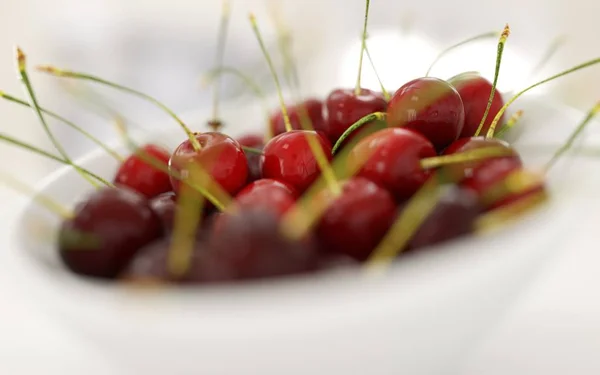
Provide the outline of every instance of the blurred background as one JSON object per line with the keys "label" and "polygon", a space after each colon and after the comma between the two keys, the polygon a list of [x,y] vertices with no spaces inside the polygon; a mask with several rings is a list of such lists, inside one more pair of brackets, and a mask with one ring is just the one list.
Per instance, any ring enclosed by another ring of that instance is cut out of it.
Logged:
{"label": "blurred background", "polygon": [[[65,68],[92,73],[139,89],[157,97],[180,113],[201,110],[210,106],[211,92],[200,84],[201,75],[214,66],[221,0],[2,0],[0,11],[0,90],[24,98],[22,87],[17,77],[14,60],[14,45],[20,45],[27,55],[31,75],[41,103],[90,130],[105,140],[115,139],[115,134],[108,121],[96,115],[65,90],[65,81],[33,72],[34,65],[48,63]],[[455,1],[423,0],[416,2],[372,0],[369,47],[386,87],[392,91],[408,80],[424,75],[428,65],[443,48],[476,34],[502,29],[506,22],[513,31],[506,48],[498,87],[505,92],[524,87],[531,82],[600,54],[595,31],[600,4],[594,0],[555,0]],[[249,11],[255,12],[269,48],[277,57],[276,32],[268,10],[274,3],[281,11],[283,20],[293,33],[293,46],[300,72],[304,94],[324,96],[336,85],[354,85],[356,75],[364,6],[364,0],[232,0],[232,17],[225,62],[253,76],[264,89],[273,92],[272,81],[246,17]],[[535,94],[545,94],[582,109],[588,109],[600,96],[600,68],[590,68],[537,90]],[[447,78],[463,71],[476,70],[491,78],[495,62],[496,39],[489,39],[462,48],[438,63],[431,75]],[[47,148],[48,142],[32,111],[0,100],[3,131]],[[100,90],[135,123],[147,129],[177,127],[174,123],[147,103],[109,90]],[[52,164],[7,145],[0,145],[0,157],[15,161],[3,164],[3,170],[19,174],[24,180],[33,181],[48,172]],[[56,124],[57,136],[74,157],[89,150],[90,144]],[[224,77],[221,100],[255,100],[234,77]],[[566,36],[564,44],[540,70],[535,68],[555,38]],[[372,69],[365,63],[363,83],[368,87],[378,88]]]}

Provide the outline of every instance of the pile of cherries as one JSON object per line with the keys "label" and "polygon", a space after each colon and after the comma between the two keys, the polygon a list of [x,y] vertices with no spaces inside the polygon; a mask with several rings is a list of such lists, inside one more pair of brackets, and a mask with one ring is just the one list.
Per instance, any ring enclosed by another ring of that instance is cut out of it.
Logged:
{"label": "pile of cherries", "polygon": [[[74,273],[95,278],[196,283],[226,282],[305,273],[365,262],[388,232],[412,197],[435,174],[436,168],[422,168],[423,159],[489,147],[505,148],[508,152],[502,156],[453,164],[451,168],[453,178],[446,183],[436,207],[400,252],[412,251],[471,233],[477,218],[487,211],[508,205],[542,189],[543,185],[490,199],[486,192],[523,167],[519,156],[507,143],[496,138],[474,137],[488,103],[493,84],[481,76],[470,73],[446,81],[430,77],[416,79],[399,88],[388,102],[381,93],[367,89],[334,89],[325,100],[311,98],[287,107],[292,130],[286,131],[285,116],[281,109],[274,111],[268,123],[269,140],[262,134],[248,134],[236,139],[217,131],[197,133],[185,140],[172,152],[152,144],[144,145],[121,165],[114,177],[114,186],[93,190],[75,209],[73,218],[63,221],[59,242],[60,257]],[[169,271],[170,250],[173,244],[174,219],[183,206],[178,203],[190,172],[187,167],[196,163],[232,198],[225,211],[210,203],[203,204],[200,223],[193,237],[185,272],[176,275]],[[337,182],[340,189],[337,193],[325,187],[315,198],[324,209],[310,230],[299,238],[292,238],[281,231],[281,222],[321,175],[321,169],[307,139],[312,136],[330,163],[334,159],[333,146],[350,127],[365,116],[374,113],[386,114],[352,131],[336,154],[345,154],[347,166],[356,166],[357,173]],[[494,97],[489,116],[482,129],[484,135],[504,102],[498,92]],[[168,172],[149,162],[141,155],[150,156],[168,166]],[[303,130],[302,116],[308,116],[314,130]],[[86,240],[90,235],[97,240],[92,247]]]}

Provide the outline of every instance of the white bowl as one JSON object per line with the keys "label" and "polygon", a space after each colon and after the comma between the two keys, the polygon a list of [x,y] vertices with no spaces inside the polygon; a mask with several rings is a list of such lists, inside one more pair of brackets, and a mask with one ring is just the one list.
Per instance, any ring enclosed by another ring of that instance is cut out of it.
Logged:
{"label": "white bowl", "polygon": [[[585,200],[593,196],[593,189],[600,185],[598,178],[585,174],[593,160],[570,157],[557,166],[549,177],[553,198],[547,206],[504,231],[487,237],[463,239],[399,262],[385,276],[369,277],[355,270],[339,271],[315,276],[223,287],[174,288],[151,292],[128,289],[122,286],[87,281],[70,274],[58,262],[54,245],[46,238],[36,238],[32,224],[43,222],[55,230],[59,220],[31,203],[21,217],[10,251],[21,276],[15,283],[27,286],[45,309],[95,342],[104,354],[121,363],[133,373],[156,374],[423,374],[451,373],[468,352],[499,318],[543,261],[562,248],[568,240],[569,229],[585,211]],[[518,142],[525,160],[532,163],[548,160],[549,153],[529,148],[533,142],[558,145],[582,117],[577,112],[547,101],[523,99],[516,104],[526,112]],[[39,190],[70,206],[90,188],[71,169],[62,169],[49,177]],[[236,114],[227,118],[232,136],[238,134],[249,118],[258,118],[255,106],[238,104],[222,112]],[[95,151],[81,161],[82,165],[110,178],[117,165],[105,154]],[[183,138],[174,125],[173,132],[154,138],[172,145]],[[202,119],[207,117],[201,114],[190,118]]]}

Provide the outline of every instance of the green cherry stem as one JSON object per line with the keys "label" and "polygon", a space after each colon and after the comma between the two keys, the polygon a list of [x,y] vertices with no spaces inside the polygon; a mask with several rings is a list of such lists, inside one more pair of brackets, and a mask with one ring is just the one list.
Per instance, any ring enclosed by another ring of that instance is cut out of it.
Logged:
{"label": "green cherry stem", "polygon": [[[42,107],[39,107],[42,113],[59,121],[70,127],[94,143],[105,151],[110,155],[117,161],[122,162],[125,160],[123,156],[116,152],[90,133],[85,130],[71,121],[57,114]],[[14,103],[27,107],[31,108],[30,104],[23,100],[8,94],[0,90],[0,97]]]}
{"label": "green cherry stem", "polygon": [[429,77],[432,70],[435,65],[446,55],[454,50],[458,48],[476,41],[492,38],[495,38],[499,36],[499,34],[496,30],[491,32],[488,32],[477,35],[464,40],[453,45],[445,49],[441,52],[438,55],[431,64],[428,69],[426,73],[425,77]]}
{"label": "green cherry stem", "polygon": [[421,160],[420,164],[423,169],[430,169],[452,164],[458,164],[473,161],[484,160],[484,159],[514,155],[514,151],[505,147],[488,147],[484,148],[476,149],[454,154],[426,158]]}
{"label": "green cherry stem", "polygon": [[495,133],[494,137],[497,138],[501,138],[504,134],[515,126],[521,118],[524,112],[523,110],[518,110],[520,111],[515,112],[505,124]]}
{"label": "green cherry stem", "polygon": [[293,40],[292,35],[289,29],[283,21],[282,13],[279,4],[281,3],[276,0],[269,1],[269,10],[270,16],[275,26],[277,33],[278,48],[280,52],[283,62],[284,78],[288,86],[296,95],[298,100],[301,96],[300,91],[300,83],[297,66],[296,67],[293,51]]}
{"label": "green cherry stem", "polygon": [[254,154],[261,155],[263,152],[259,149],[254,148],[245,146],[242,146],[242,149],[246,152]]}
{"label": "green cherry stem", "polygon": [[595,58],[559,73],[534,84],[526,88],[519,92],[510,99],[499,111],[490,126],[487,136],[488,138],[492,138],[494,135],[495,129],[502,116],[511,104],[513,103],[524,94],[533,89],[541,85],[574,72],[587,68],[600,63],[600,58]]}
{"label": "green cherry stem", "polygon": [[570,149],[575,141],[580,135],[585,128],[600,112],[600,102],[598,102],[589,112],[568,138],[564,145],[559,148],[545,166],[543,170],[547,173],[555,164],[562,155]]}
{"label": "green cherry stem", "polygon": [[355,90],[355,95],[358,96],[361,94],[362,87],[361,86],[362,73],[363,61],[366,44],[368,24],[369,12],[370,4],[370,0],[365,0],[365,12],[363,30],[361,43],[359,63],[358,73],[356,85]]}
{"label": "green cherry stem", "polygon": [[336,154],[343,144],[346,139],[354,132],[360,128],[364,125],[373,121],[379,120],[383,120],[385,118],[386,114],[382,112],[376,112],[365,116],[357,121],[353,124],[343,133],[335,144],[332,150],[332,154]]}
{"label": "green cherry stem", "polygon": [[82,171],[79,167],[72,163],[72,161],[65,150],[56,138],[48,125],[42,113],[34,90],[28,75],[26,65],[27,65],[26,56],[18,46],[16,49],[18,71],[22,82],[26,90],[25,90],[31,101],[30,108],[34,109],[34,111],[46,134],[55,148],[59,153],[63,159],[72,164],[78,173],[95,187],[99,187],[96,181],[87,174]]}
{"label": "green cherry stem", "polygon": [[[220,25],[216,55],[216,64],[217,69],[223,67],[224,63],[225,46],[226,46],[231,10],[230,9],[230,5],[228,0],[223,0],[222,5],[222,13]],[[213,82],[213,108],[212,119],[209,124],[213,131],[218,131],[222,125],[222,123],[219,117],[219,107],[220,97],[221,81],[218,79]]]}
{"label": "green cherry stem", "polygon": [[188,137],[191,144],[195,150],[201,149],[201,146],[195,137],[194,134],[182,120],[169,108],[161,102],[149,95],[133,89],[95,76],[90,74],[59,69],[55,67],[47,65],[42,66],[38,66],[36,70],[58,77],[78,79],[85,80],[110,87],[130,94],[141,98],[153,104],[165,112],[179,124]]}
{"label": "green cherry stem", "polygon": [[14,146],[22,148],[60,163],[75,168],[106,186],[113,187],[114,185],[106,180],[90,171],[83,168],[77,166],[71,161],[66,160],[59,157],[25,142],[19,140],[3,133],[0,133],[0,140],[4,141]]}
{"label": "green cherry stem", "polygon": [[486,121],[490,111],[496,91],[497,82],[499,76],[501,63],[505,44],[510,34],[510,29],[508,23],[504,29],[500,37],[497,49],[497,53],[495,71],[494,78],[487,106],[478,128],[474,136],[477,137],[480,133]]}
{"label": "green cherry stem", "polygon": [[390,102],[391,96],[389,92],[388,92],[383,84],[382,80],[376,68],[367,45],[365,43],[365,48],[364,50],[366,54],[373,71],[380,86],[383,95],[386,101]]}

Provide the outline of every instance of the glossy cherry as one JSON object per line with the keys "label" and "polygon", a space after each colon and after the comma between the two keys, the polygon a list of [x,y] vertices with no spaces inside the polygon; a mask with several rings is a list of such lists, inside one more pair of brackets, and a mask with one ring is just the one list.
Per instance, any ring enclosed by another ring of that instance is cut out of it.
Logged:
{"label": "glossy cherry", "polygon": [[[194,136],[202,148],[195,151],[189,139],[180,144],[173,153],[169,161],[169,167],[171,171],[176,172],[185,177],[189,172],[187,165],[192,162],[197,163],[208,172],[221,187],[230,194],[235,194],[245,185],[248,177],[248,166],[246,157],[240,144],[235,140],[224,134],[216,132],[208,132],[204,133],[198,133]],[[172,176],[171,181],[174,191],[178,192],[180,181]]]}
{"label": "glossy cherry", "polygon": [[309,238],[296,241],[285,238],[279,229],[279,220],[276,215],[264,210],[246,209],[234,214],[223,215],[224,219],[215,224],[209,248],[215,258],[220,260],[220,263],[229,266],[229,272],[234,274],[233,278],[238,280],[262,278],[296,274],[315,271],[318,265],[318,251],[314,241]]}
{"label": "glossy cherry", "polygon": [[306,137],[316,137],[328,160],[332,160],[332,147],[329,141],[319,134],[313,131],[307,131],[295,130],[278,135],[273,138],[265,145],[261,159],[261,168],[263,178],[279,180],[291,185],[298,193],[304,192],[318,177],[321,171],[309,145]]}
{"label": "glossy cherry", "polygon": [[159,146],[151,144],[146,144],[139,149],[136,153],[130,156],[122,163],[117,172],[114,181],[115,185],[127,187],[140,193],[150,199],[171,190],[170,176],[165,172],[160,170],[147,161],[147,158],[151,158],[158,163],[162,163],[167,167],[170,157],[170,153],[165,149]]}
{"label": "glossy cherry", "polygon": [[[260,161],[261,155],[256,153],[250,152],[245,151],[248,167],[248,182],[256,181],[261,178]],[[257,150],[261,150],[261,152],[264,147],[264,136],[260,135],[252,134],[248,134],[237,139],[237,140],[241,146],[249,147]]]}
{"label": "glossy cherry", "polygon": [[[492,83],[477,73],[471,72],[467,72],[456,76],[450,79],[449,83],[454,86],[460,95],[463,102],[465,113],[465,122],[460,137],[469,137],[474,136],[480,124],[488,104],[489,98],[493,88]],[[504,101],[500,92],[496,89],[491,107],[485,122],[481,130],[480,134],[485,136],[493,120],[499,111],[504,105]],[[504,114],[498,123],[503,124],[504,120]]]}
{"label": "glossy cherry", "polygon": [[438,151],[444,149],[459,137],[463,129],[465,115],[462,100],[457,90],[447,82],[436,78],[427,77],[416,79],[407,83],[397,90],[390,101],[387,112],[387,119],[389,127],[403,127],[417,131],[429,139]]}
{"label": "glossy cherry", "polygon": [[399,201],[403,201],[413,195],[425,182],[430,175],[430,171],[422,169],[420,163],[421,159],[436,156],[435,148],[427,139],[420,134],[404,128],[386,128],[363,139],[349,152],[348,162],[351,169],[359,169],[358,175],[366,178],[389,190]]}
{"label": "glossy cherry", "polygon": [[469,190],[453,185],[445,185],[441,194],[441,198],[434,209],[413,236],[408,245],[409,250],[421,248],[444,242],[473,233],[475,221],[483,211],[476,194]]}
{"label": "glossy cherry", "polygon": [[92,192],[85,200],[76,206],[73,218],[63,222],[59,234],[59,250],[60,256],[65,265],[74,272],[81,275],[98,278],[113,278],[117,276],[139,249],[159,238],[163,233],[161,222],[151,208],[147,199],[142,195],[134,191],[124,188],[102,188]]}
{"label": "glossy cherry", "polygon": [[287,184],[280,181],[268,179],[261,179],[247,185],[235,198],[235,205],[240,209],[263,209],[275,213],[279,218],[295,204],[297,198],[297,194],[293,188]]}
{"label": "glossy cherry", "polygon": [[[354,89],[336,89],[330,93],[325,102],[325,106],[327,111],[327,118],[325,132],[331,142],[335,143],[339,138],[350,126],[363,117],[374,112],[385,112],[388,104],[381,93],[366,89],[362,89],[359,95],[356,94]],[[367,123],[366,129],[370,126]]]}
{"label": "glossy cherry", "polygon": [[332,196],[331,192],[327,191],[329,204],[318,224],[316,230],[316,234],[322,248],[328,252],[345,254],[359,261],[366,260],[393,223],[396,215],[396,204],[393,197],[388,191],[369,180],[361,177],[354,177],[344,182],[340,196]]}
{"label": "glossy cherry", "polygon": [[[286,107],[292,128],[295,130],[303,130],[302,124],[303,116],[308,115],[312,126],[315,131],[324,131],[325,122],[323,102],[320,99],[310,98],[295,105],[288,106]],[[286,132],[284,117],[282,113],[281,109],[277,109],[271,116],[269,122],[273,136],[275,136]]]}

